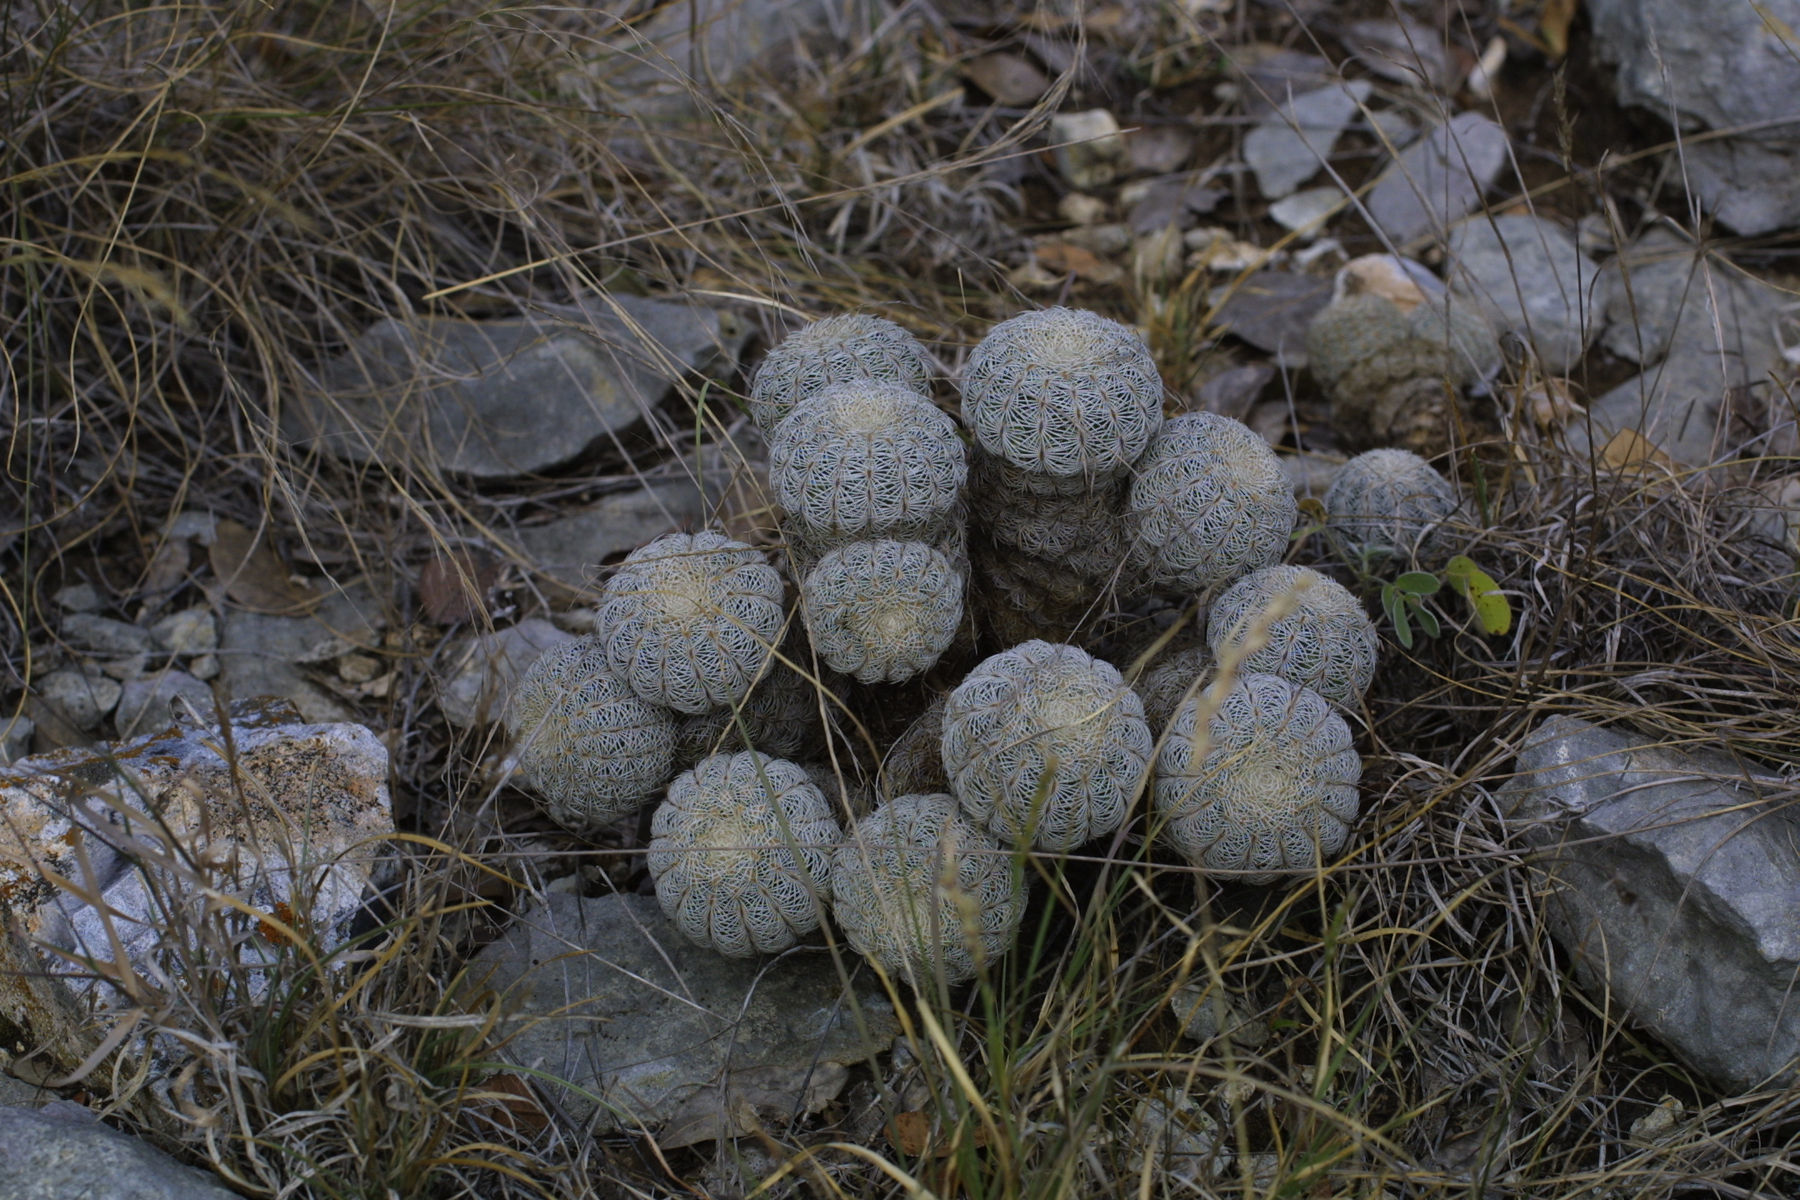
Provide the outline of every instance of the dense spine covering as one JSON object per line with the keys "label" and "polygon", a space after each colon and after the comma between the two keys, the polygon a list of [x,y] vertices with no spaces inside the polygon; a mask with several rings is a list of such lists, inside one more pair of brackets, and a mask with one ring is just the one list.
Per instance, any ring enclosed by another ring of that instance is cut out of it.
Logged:
{"label": "dense spine covering", "polygon": [[664,783],[673,768],[677,720],[670,711],[640,699],[614,674],[599,643],[591,638],[572,641],[546,651],[528,668],[511,696],[506,716],[507,729],[515,742],[520,770],[548,815],[560,826],[588,837],[634,811]]}
{"label": "dense spine covering", "polygon": [[932,374],[930,360],[921,344],[895,322],[867,314],[847,314],[823,318],[793,333],[768,353],[756,372],[748,397],[752,417],[766,436],[798,405],[834,384],[865,380],[896,384],[918,394],[929,394]]}
{"label": "dense spine covering", "polygon": [[944,716],[941,749],[944,768],[965,814],[998,838],[1047,850],[1064,851],[1114,831],[1122,823],[1149,767],[1154,745],[1141,702],[1114,667],[1073,646],[1034,640],[984,660],[951,694]]}
{"label": "dense spine covering", "polygon": [[820,736],[818,697],[814,685],[790,664],[806,653],[802,640],[790,635],[784,662],[781,655],[772,655],[748,694],[734,706],[715,708],[701,714],[685,716],[678,725],[677,764],[685,767],[714,754],[751,748],[783,760],[801,758],[814,748]]}
{"label": "dense spine covering", "polygon": [[895,384],[862,381],[834,385],[795,407],[770,436],[770,478],[790,530],[817,551],[852,540],[888,537],[900,540],[936,540],[956,512],[967,473],[966,455],[953,421],[921,395]]}
{"label": "dense spine covering", "polygon": [[648,865],[661,907],[687,938],[734,958],[779,952],[817,928],[830,894],[831,856],[840,834],[827,800],[799,766],[752,751],[710,756],[676,778],[653,816]]}
{"label": "dense spine covering", "polygon": [[944,553],[925,543],[880,540],[853,542],[826,553],[806,575],[802,585],[803,610],[814,648],[828,666],[863,683],[904,681],[929,669],[953,642],[963,618],[963,578]]}
{"label": "dense spine covering", "polygon": [[1245,674],[1232,681],[1223,680],[1180,705],[1159,747],[1152,795],[1165,839],[1193,865],[1211,870],[1245,871],[1247,882],[1269,882],[1283,869],[1309,869],[1342,849],[1357,813],[1361,764],[1344,718],[1318,693],[1273,675]]}
{"label": "dense spine covering", "polygon": [[833,916],[854,949],[925,993],[939,980],[950,986],[973,979],[983,965],[1003,955],[1015,941],[1024,911],[1026,892],[1009,853],[997,841],[964,819],[952,795],[917,794],[897,797],[858,822],[833,853]]}
{"label": "dense spine covering", "polygon": [[963,419],[983,449],[1022,470],[1022,486],[1056,492],[1078,482],[1114,478],[1131,467],[1162,421],[1162,381],[1147,346],[1134,330],[1092,312],[1059,308],[1024,313],[995,325],[971,353],[962,381]]}
{"label": "dense spine covering", "polygon": [[668,534],[631,553],[603,589],[597,617],[598,634],[616,673],[642,698],[691,715],[740,702],[761,673],[780,635],[785,617],[781,576],[756,549],[710,530],[695,534]]}
{"label": "dense spine covering", "polygon": [[1170,720],[1183,701],[1201,691],[1209,684],[1216,665],[1210,648],[1205,645],[1196,645],[1169,653],[1139,679],[1134,689],[1143,703],[1146,719],[1153,734],[1160,739]]}
{"label": "dense spine covering", "polygon": [[1285,551],[1299,507],[1279,459],[1262,437],[1240,422],[1211,413],[1193,413],[1170,420],[1154,438],[1139,464],[1127,498],[1131,561],[1150,587],[1175,586],[1198,591],[1226,583],[1248,572],[1277,562]]}
{"label": "dense spine covering", "polygon": [[1460,506],[1454,488],[1425,459],[1405,449],[1383,448],[1360,453],[1345,464],[1323,496],[1327,527],[1340,539],[1351,554],[1393,556],[1403,563],[1415,560],[1435,566],[1451,544],[1446,524]]}
{"label": "dense spine covering", "polygon": [[1339,582],[1303,566],[1278,565],[1253,572],[1227,588],[1213,604],[1207,627],[1208,646],[1220,662],[1235,662],[1238,671],[1272,674],[1310,688],[1340,707],[1356,708],[1373,681],[1379,645],[1379,633],[1355,596]]}

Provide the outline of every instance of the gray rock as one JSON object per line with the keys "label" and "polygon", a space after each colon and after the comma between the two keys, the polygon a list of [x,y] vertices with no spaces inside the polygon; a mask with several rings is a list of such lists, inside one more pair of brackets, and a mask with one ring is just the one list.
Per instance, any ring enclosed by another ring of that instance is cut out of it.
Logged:
{"label": "gray rock", "polygon": [[76,728],[84,732],[93,732],[117,704],[121,694],[121,685],[101,674],[72,667],[65,667],[48,673],[34,683],[38,697]]}
{"label": "gray rock", "polygon": [[215,1176],[182,1164],[148,1144],[105,1125],[80,1105],[59,1101],[36,1110],[22,1107],[0,1107],[0,1200],[74,1200],[91,1197],[113,1200],[236,1200],[239,1194],[222,1186]]}
{"label": "gray rock", "polygon": [[221,685],[227,698],[242,700],[260,696],[277,696],[293,701],[307,720],[324,723],[349,719],[352,710],[334,695],[311,681],[299,666],[327,661],[351,650],[374,645],[386,621],[369,588],[358,585],[330,594],[311,615],[289,618],[234,609],[226,614],[219,652]]}
{"label": "gray rock", "polygon": [[151,627],[151,632],[161,647],[171,653],[187,656],[210,654],[219,648],[217,623],[208,608],[198,606],[165,616]]}
{"label": "gray rock", "polygon": [[1546,368],[1558,374],[1570,370],[1598,334],[1604,321],[1605,297],[1598,288],[1599,268],[1578,249],[1573,235],[1557,224],[1529,215],[1507,215],[1496,217],[1477,216],[1455,226],[1450,232],[1448,277],[1453,293],[1472,300],[1497,328],[1510,330],[1531,345]]}
{"label": "gray rock", "polygon": [[480,721],[498,721],[516,681],[545,650],[574,639],[550,622],[540,618],[528,618],[512,627],[464,639],[448,651],[449,675],[439,691],[439,705],[447,721],[460,729]]}
{"label": "gray rock", "polygon": [[0,1072],[0,1108],[36,1108],[56,1098],[56,1094],[39,1086]]}
{"label": "gray rock", "polygon": [[123,684],[121,696],[114,713],[114,725],[120,737],[129,737],[162,729],[174,722],[183,710],[175,708],[177,700],[184,701],[203,717],[212,719],[215,707],[213,694],[207,685],[186,672],[170,668],[127,681]]}
{"label": "gray rock", "polygon": [[608,495],[593,505],[571,512],[545,524],[520,528],[516,540],[532,567],[571,588],[581,590],[593,585],[595,568],[611,556],[636,548],[665,533],[698,528],[708,515],[708,503],[700,487],[690,478],[650,482],[640,489]]}
{"label": "gray rock", "polygon": [[1509,148],[1505,131],[1489,119],[1471,111],[1458,114],[1406,148],[1380,175],[1365,204],[1373,225],[1398,246],[1426,235],[1439,233],[1475,208],[1508,162]]}
{"label": "gray rock", "polygon": [[1384,79],[1425,89],[1433,93],[1453,92],[1457,71],[1440,33],[1408,18],[1374,18],[1350,22],[1342,36],[1345,47],[1369,69]]}
{"label": "gray rock", "polygon": [[1176,1186],[1169,1189],[1174,1194],[1208,1194],[1208,1184],[1222,1174],[1229,1161],[1227,1138],[1222,1134],[1217,1121],[1181,1089],[1166,1095],[1146,1098],[1138,1105],[1131,1127],[1131,1144],[1139,1148],[1140,1169],[1147,1158],[1150,1176]]}
{"label": "gray rock", "polygon": [[7,712],[0,715],[0,763],[8,763],[28,754],[36,728],[34,720],[26,716]]}
{"label": "gray rock", "polygon": [[[883,1050],[899,1030],[895,1011],[867,970],[848,993],[831,956],[825,949],[801,948],[770,961],[732,960],[686,942],[650,897],[612,895],[591,899],[558,892],[524,914],[471,964],[472,987],[502,990],[512,1009],[502,1026],[507,1056],[520,1066],[539,1068],[570,1087],[547,1086],[558,1104],[597,1130],[660,1129],[658,1144],[677,1146],[747,1132],[747,1108],[775,1121],[817,1110],[839,1092],[851,1065]],[[578,1092],[578,1088],[599,1096],[599,1106]]]}
{"label": "gray rock", "polygon": [[1792,787],[1718,753],[1682,753],[1569,716],[1544,720],[1521,747],[1514,777],[1501,792],[1508,822],[1520,842],[1541,852],[1531,859],[1533,877],[1546,891],[1551,930],[1568,951],[1581,984],[1646,1027],[1706,1077],[1736,1092],[1772,1079],[1791,1085],[1800,1078],[1800,997],[1794,983],[1800,968],[1800,818],[1793,810]]}
{"label": "gray rock", "polygon": [[284,432],[292,440],[356,462],[415,463],[419,468],[486,480],[513,479],[563,466],[635,427],[662,402],[675,378],[734,362],[748,331],[741,321],[699,305],[618,295],[616,314],[605,300],[591,299],[581,308],[514,318],[475,321],[444,318],[379,321],[347,353],[321,370],[321,391],[298,393],[284,410]]}
{"label": "gray rock", "polygon": [[102,607],[104,602],[100,592],[93,584],[86,582],[78,582],[59,589],[53,598],[58,606],[68,613],[83,613],[92,612]]}
{"label": "gray rock", "polygon": [[1373,90],[1373,85],[1364,79],[1305,92],[1283,101],[1275,114],[1259,122],[1244,138],[1243,158],[1256,175],[1260,189],[1265,198],[1275,201],[1292,193],[1327,161],[1343,131]]}
{"label": "gray rock", "polygon": [[[157,950],[171,928],[195,928],[222,917],[243,935],[237,961],[245,971],[275,956],[277,933],[254,913],[301,926],[323,954],[343,944],[364,914],[366,898],[393,872],[385,847],[395,832],[387,785],[387,750],[373,732],[361,726],[296,724],[291,706],[234,706],[229,730],[190,724],[93,750],[68,750],[21,760],[0,771],[0,891],[25,936],[85,960],[112,961],[121,946],[132,967],[148,979],[165,979],[178,957],[158,957]],[[77,994],[110,1004],[117,1000],[99,973],[46,955],[47,972]],[[34,1023],[30,994],[0,971],[0,1018],[30,1031]],[[84,895],[98,894],[106,915],[52,878],[77,881]]]}
{"label": "gray rock", "polygon": [[1323,232],[1325,222],[1346,206],[1347,201],[1342,191],[1334,186],[1324,186],[1293,193],[1269,207],[1269,216],[1285,228],[1298,233],[1302,241],[1312,241]]}
{"label": "gray rock", "polygon": [[1210,299],[1216,306],[1213,321],[1224,331],[1276,356],[1277,365],[1294,369],[1305,365],[1306,330],[1315,314],[1331,301],[1331,280],[1292,272],[1268,270],[1257,272],[1229,286],[1215,289]]}
{"label": "gray rock", "polygon": [[74,647],[89,654],[122,656],[152,652],[157,648],[156,641],[150,631],[140,626],[86,612],[72,612],[63,617],[60,634]]}
{"label": "gray rock", "polygon": [[[1747,275],[1716,255],[1706,254],[1673,233],[1658,230],[1642,238],[1603,269],[1601,289],[1606,296],[1606,330],[1601,343],[1615,355],[1654,366],[1596,399],[1588,408],[1594,430],[1591,446],[1602,447],[1621,430],[1635,430],[1680,464],[1701,467],[1726,459],[1792,452],[1796,441],[1793,415],[1768,381],[1785,365],[1771,315],[1789,301],[1785,293]],[[1586,423],[1575,422],[1569,428],[1570,442],[1578,448],[1589,443]]]}
{"label": "gray rock", "polygon": [[1800,28],[1800,0],[1768,0],[1764,3],[1719,4],[1712,0],[1592,0],[1586,5],[1599,55],[1618,65],[1616,80],[1620,101],[1644,108],[1688,131],[1746,129],[1728,140],[1692,143],[1680,150],[1682,171],[1703,206],[1739,234],[1756,235],[1794,224],[1800,217],[1800,132],[1793,98],[1800,92],[1800,66],[1791,40],[1777,31]]}

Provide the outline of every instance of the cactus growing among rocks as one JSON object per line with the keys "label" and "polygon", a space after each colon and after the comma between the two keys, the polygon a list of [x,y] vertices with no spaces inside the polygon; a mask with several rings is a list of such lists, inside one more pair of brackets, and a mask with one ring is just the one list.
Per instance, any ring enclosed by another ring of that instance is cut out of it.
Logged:
{"label": "cactus growing among rocks", "polygon": [[1019,480],[1026,488],[1065,492],[1072,483],[1116,478],[1135,462],[1162,421],[1162,382],[1147,346],[1134,330],[1094,313],[1062,307],[1024,313],[994,326],[971,354],[962,381],[964,421],[983,450],[1020,469]]}
{"label": "cactus growing among rocks", "polygon": [[904,681],[930,668],[953,642],[963,618],[963,578],[944,553],[925,543],[880,540],[852,542],[826,553],[806,575],[802,585],[803,610],[815,650],[829,667],[865,683]]}
{"label": "cactus growing among rocks", "polygon": [[1151,442],[1137,468],[1127,499],[1131,562],[1149,585],[1202,591],[1278,561],[1285,551],[1299,505],[1278,459],[1263,438],[1236,420],[1210,413],[1193,413],[1170,420]]}
{"label": "cactus growing among rocks", "polygon": [[1191,863],[1204,869],[1242,871],[1246,882],[1269,882],[1283,869],[1309,869],[1342,849],[1359,808],[1357,789],[1362,767],[1344,718],[1317,692],[1272,675],[1251,673],[1216,683],[1179,706],[1159,748],[1152,796],[1165,839]]}
{"label": "cactus growing among rocks", "polygon": [[1310,688],[1340,707],[1357,707],[1374,678],[1380,634],[1354,595],[1342,584],[1305,566],[1277,565],[1252,572],[1226,589],[1213,604],[1206,631],[1212,654],[1221,662],[1236,660],[1240,671],[1272,674]]}
{"label": "cactus growing among rocks", "polygon": [[778,952],[817,928],[830,894],[831,855],[840,835],[828,801],[800,766],[753,751],[708,756],[669,785],[667,797],[654,813],[647,862],[661,907],[687,938],[733,958]]}
{"label": "cactus growing among rocks", "polygon": [[1345,464],[1323,496],[1327,527],[1338,536],[1352,555],[1391,555],[1404,563],[1414,560],[1432,564],[1449,550],[1452,539],[1446,524],[1460,506],[1454,488],[1420,456],[1404,449],[1382,448],[1361,453]]}
{"label": "cactus growing among rocks", "polygon": [[750,414],[765,435],[771,434],[794,407],[834,384],[863,380],[896,384],[916,393],[929,394],[932,371],[929,356],[915,338],[895,322],[868,314],[842,314],[823,318],[796,331],[768,352],[754,376],[749,397]]}
{"label": "cactus growing among rocks", "polygon": [[790,534],[796,534],[816,553],[851,540],[889,537],[901,540],[936,540],[956,512],[967,473],[965,452],[953,421],[919,394],[897,384],[859,381],[833,385],[795,407],[771,434],[770,476]]}
{"label": "cactus growing among rocks", "polygon": [[964,813],[999,839],[1047,850],[1066,850],[1113,831],[1121,824],[1149,766],[1154,744],[1140,701],[1114,667],[1073,646],[1034,640],[984,660],[951,694],[945,710],[941,747],[944,767]]}
{"label": "cactus growing among rocks", "polygon": [[832,859],[833,915],[854,949],[924,992],[940,979],[951,986],[972,979],[983,966],[1011,949],[1023,917],[1026,893],[1010,856],[998,842],[963,817],[953,796],[942,794],[916,794],[897,797],[858,822],[839,845]]}
{"label": "cactus growing among rocks", "polygon": [[616,673],[643,699],[692,715],[735,704],[747,694],[780,638],[785,617],[783,580],[758,550],[714,532],[668,534],[631,553],[603,589],[597,617],[597,634]]}
{"label": "cactus growing among rocks", "polygon": [[670,711],[642,700],[613,672],[601,644],[588,637],[547,649],[527,670],[511,695],[505,723],[516,744],[520,771],[551,819],[578,834],[592,835],[635,810],[661,787],[673,768],[676,742],[676,717]]}

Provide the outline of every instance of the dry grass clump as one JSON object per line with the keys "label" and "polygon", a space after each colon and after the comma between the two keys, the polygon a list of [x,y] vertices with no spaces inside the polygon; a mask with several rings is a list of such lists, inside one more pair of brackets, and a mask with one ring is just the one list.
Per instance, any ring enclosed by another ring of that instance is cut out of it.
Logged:
{"label": "dry grass clump", "polygon": [[[1600,1003],[1571,990],[1493,798],[1521,733],[1554,710],[1619,718],[1672,744],[1719,743],[1782,769],[1800,765],[1792,681],[1800,675],[1793,558],[1754,537],[1750,493],[1654,465],[1600,474],[1523,428],[1459,460],[1468,552],[1505,587],[1518,618],[1507,638],[1480,637],[1447,600],[1445,634],[1404,654],[1389,644],[1365,713],[1363,811],[1346,852],[1312,876],[1264,891],[1205,877],[1156,848],[1142,796],[1121,831],[1083,856],[1027,855],[1033,897],[1018,946],[957,999],[901,997],[904,1051],[862,1072],[836,1107],[712,1153],[546,1125],[519,1080],[488,1082],[489,1014],[450,1003],[478,906],[525,878],[576,853],[540,827],[497,819],[487,743],[446,733],[430,696],[445,653],[440,629],[396,619],[388,645],[394,686],[358,701],[369,724],[393,731],[395,787],[419,832],[450,837],[422,853],[387,925],[329,961],[298,937],[260,992],[232,965],[247,931],[232,913],[171,929],[170,960],[217,989],[123,983],[177,1067],[175,1091],[132,1102],[131,1079],[97,1080],[165,1144],[263,1196],[661,1195],[705,1185],[714,1194],[901,1196],[1784,1196],[1800,1182],[1800,1101],[1789,1091],[1720,1098]],[[281,412],[360,331],[383,317],[518,314],[592,292],[700,292],[750,302],[772,333],[833,311],[877,310],[954,360],[987,324],[1024,306],[1003,279],[1024,243],[1012,220],[1030,190],[1029,141],[1092,64],[1062,5],[1002,7],[1039,28],[1074,29],[1077,62],[1026,110],[961,103],[955,25],[932,3],[780,51],[779,68],[719,90],[632,33],[679,5],[495,7],[467,3],[64,5],[24,0],[0,6],[1,175],[9,202],[0,218],[2,500],[24,516],[0,531],[0,648],[11,687],[50,639],[49,593],[81,572],[101,580],[126,612],[201,602],[204,568],[172,559],[171,516],[192,507],[265,529],[302,574],[367,578],[408,617],[415,569],[451,547],[482,546],[512,568],[473,623],[542,610],[548,585],[516,546],[519,525],[650,476],[690,472],[695,448],[741,467],[750,439],[735,396],[715,388],[657,416],[647,433],[542,481],[476,488],[411,455],[360,468],[296,455],[278,437]],[[1188,6],[1171,4],[1107,54],[1108,83],[1211,85],[1221,55]],[[1148,321],[1166,380],[1190,382],[1209,288],[1198,274],[1161,297],[1124,287],[1093,302]],[[851,690],[822,698],[842,729],[832,762],[880,758],[880,714],[846,712]],[[675,79],[684,121],[633,113],[630,67]],[[642,855],[581,846],[591,885],[632,887]],[[725,515],[765,532],[767,498],[751,493]],[[1659,1134],[1639,1123],[1668,1095],[1683,1106]],[[1201,1045],[1179,1034],[1199,1008],[1218,1027]],[[1321,561],[1317,539],[1289,557]]]}

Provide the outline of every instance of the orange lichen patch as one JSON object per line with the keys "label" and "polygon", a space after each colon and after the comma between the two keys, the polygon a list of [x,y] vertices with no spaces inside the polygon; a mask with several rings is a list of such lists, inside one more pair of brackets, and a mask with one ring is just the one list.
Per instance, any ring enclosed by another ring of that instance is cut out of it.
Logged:
{"label": "orange lichen patch", "polygon": [[299,929],[299,922],[302,918],[285,901],[277,901],[271,907],[270,914],[275,920],[263,919],[258,922],[258,933],[268,942],[277,946],[289,946],[294,944],[294,940],[286,931]]}

